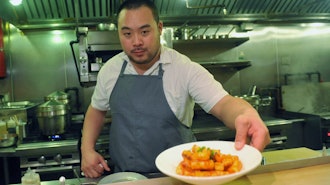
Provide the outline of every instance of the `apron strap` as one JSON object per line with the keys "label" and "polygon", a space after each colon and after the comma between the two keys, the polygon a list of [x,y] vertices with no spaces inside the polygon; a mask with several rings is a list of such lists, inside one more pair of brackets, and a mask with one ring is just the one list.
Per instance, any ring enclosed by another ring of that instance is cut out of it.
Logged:
{"label": "apron strap", "polygon": [[159,64],[159,69],[158,78],[162,78],[163,76],[164,71],[162,67],[162,63]]}
{"label": "apron strap", "polygon": [[120,72],[120,76],[123,76],[125,69],[127,65],[127,61],[125,60],[123,64]]}

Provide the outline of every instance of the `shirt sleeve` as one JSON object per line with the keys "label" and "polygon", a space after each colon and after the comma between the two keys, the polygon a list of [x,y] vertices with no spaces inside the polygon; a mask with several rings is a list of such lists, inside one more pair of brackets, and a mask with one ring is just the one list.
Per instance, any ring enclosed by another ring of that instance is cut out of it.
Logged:
{"label": "shirt sleeve", "polygon": [[192,62],[193,64],[189,74],[189,93],[197,104],[198,104],[202,107],[204,111],[208,112],[212,109],[215,104],[225,96],[229,94],[228,93],[223,87],[220,82],[219,82],[213,78],[215,77],[208,71],[198,63]]}

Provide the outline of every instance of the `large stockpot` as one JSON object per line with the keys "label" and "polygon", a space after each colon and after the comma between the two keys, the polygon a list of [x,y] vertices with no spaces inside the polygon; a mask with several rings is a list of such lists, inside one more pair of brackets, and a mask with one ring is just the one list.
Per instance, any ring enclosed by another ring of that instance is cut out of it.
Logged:
{"label": "large stockpot", "polygon": [[66,130],[66,129],[70,123],[71,115],[69,108],[67,105],[57,100],[50,100],[38,106],[37,112],[37,116],[39,128],[42,134],[48,136],[64,134]]}

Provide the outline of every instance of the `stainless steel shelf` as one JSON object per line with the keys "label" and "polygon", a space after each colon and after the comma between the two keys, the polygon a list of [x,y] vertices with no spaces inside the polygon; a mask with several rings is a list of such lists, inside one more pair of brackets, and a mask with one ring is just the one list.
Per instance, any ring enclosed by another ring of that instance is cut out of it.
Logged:
{"label": "stainless steel shelf", "polygon": [[213,61],[211,62],[199,62],[200,64],[206,68],[213,68],[217,67],[222,68],[232,68],[237,70],[241,70],[250,66],[251,66],[251,62],[249,61],[228,61],[224,62],[220,61]]}
{"label": "stainless steel shelf", "polygon": [[228,38],[210,39],[194,39],[188,40],[190,39],[185,40],[179,39],[181,40],[173,40],[173,47],[175,48],[176,45],[187,44],[209,44],[214,43],[225,44],[229,45],[230,44],[236,46],[237,46],[249,40],[249,38],[245,37],[247,38]]}

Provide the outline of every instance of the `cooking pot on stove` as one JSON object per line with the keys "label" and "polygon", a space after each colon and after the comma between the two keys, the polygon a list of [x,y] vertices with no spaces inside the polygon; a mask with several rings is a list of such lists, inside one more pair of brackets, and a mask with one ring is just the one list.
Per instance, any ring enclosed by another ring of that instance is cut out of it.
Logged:
{"label": "cooking pot on stove", "polygon": [[62,102],[61,102],[57,100],[50,100],[38,106],[37,111],[37,116],[39,128],[42,134],[47,136],[58,135],[65,133],[66,129],[70,123],[71,114],[68,106]]}

